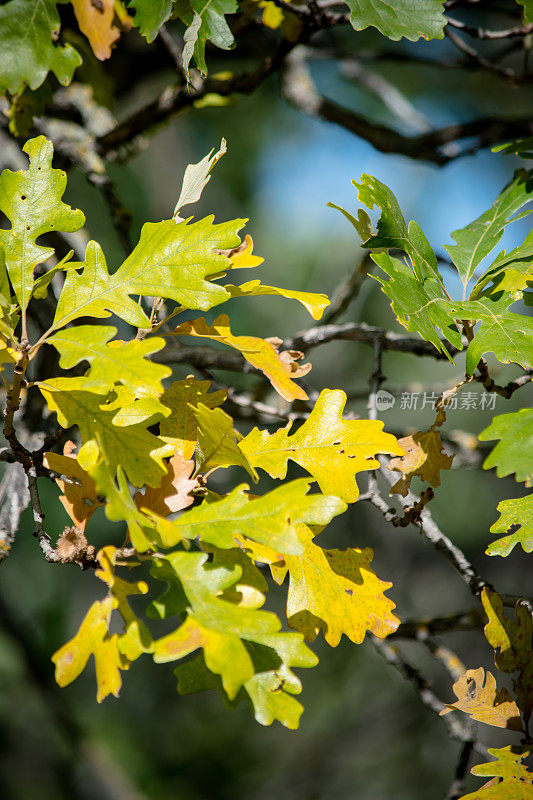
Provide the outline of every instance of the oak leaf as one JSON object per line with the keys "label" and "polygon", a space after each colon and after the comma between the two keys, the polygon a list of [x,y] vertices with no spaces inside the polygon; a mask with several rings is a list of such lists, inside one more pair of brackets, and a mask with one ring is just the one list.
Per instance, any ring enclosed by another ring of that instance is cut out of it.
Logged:
{"label": "oak leaf", "polygon": [[315,320],[319,320],[322,316],[324,310],[330,303],[329,299],[326,295],[309,292],[294,291],[272,286],[262,284],[259,279],[255,279],[237,286],[226,284],[225,289],[230,292],[232,297],[260,296],[267,295],[280,296],[289,299],[294,299],[302,304]]}
{"label": "oak leaf", "polygon": [[461,800],[533,800],[533,775],[522,762],[531,755],[531,749],[511,746],[499,749],[489,748],[487,752],[497,760],[474,766],[471,770],[472,775],[493,778],[480,788],[462,797]]}
{"label": "oak leaf", "polygon": [[135,496],[135,503],[137,507],[147,509],[163,517],[187,508],[194,502],[194,496],[190,493],[199,486],[198,479],[190,479],[195,467],[194,461],[187,461],[177,452],[168,462],[166,466],[166,472],[161,483],[158,487],[147,487],[144,493],[138,492]]}
{"label": "oak leaf", "polygon": [[508,535],[504,536],[490,544],[485,552],[489,555],[498,555],[506,557],[518,543],[522,545],[523,551],[530,554],[533,550],[533,494],[524,497],[505,500],[499,503],[497,509],[500,513],[500,517],[489,530],[493,533],[506,533],[512,530]]}
{"label": "oak leaf", "polygon": [[[247,683],[254,678],[256,672],[268,672],[284,667],[291,677],[290,666],[313,666],[318,659],[308,650],[299,634],[280,632],[281,623],[273,613],[227,602],[219,596],[242,576],[240,567],[214,566],[207,564],[207,554],[175,552],[156,560],[152,573],[158,578],[159,565],[165,560],[166,567],[161,576],[163,580],[171,581],[168,567],[175,572],[174,580],[180,583],[187,600],[188,610],[186,619],[174,632],[154,642],[154,661],[165,662],[182,658],[202,647],[206,665],[211,672],[221,676],[223,687],[229,698],[234,699],[242,685],[247,691]],[[257,658],[254,653],[261,654],[263,662],[256,670]],[[278,682],[277,691],[284,692],[283,685]],[[262,703],[261,699],[256,695],[257,702]]]}
{"label": "oak leaf", "polygon": [[186,335],[211,339],[227,345],[241,352],[244,357],[250,364],[264,373],[278,393],[289,402],[296,399],[307,399],[307,395],[303,389],[293,382],[292,377],[299,377],[309,372],[310,366],[297,367],[296,361],[304,355],[291,350],[288,358],[277,351],[282,341],[278,339],[268,340],[250,336],[236,336],[231,333],[229,318],[226,314],[221,314],[210,327],[204,317],[182,323],[173,331],[173,335]]}
{"label": "oak leaf", "polygon": [[125,427],[118,426],[113,423],[114,411],[109,411],[102,404],[102,397],[91,392],[70,390],[69,378],[57,378],[39,383],[39,387],[51,411],[55,411],[60,425],[65,428],[75,424],[79,427],[82,444],[77,460],[89,473],[101,456],[116,474],[118,468],[123,466],[133,486],[157,486],[161,481],[165,472],[164,457],[172,454],[172,448],[147,430],[146,422]]}
{"label": "oak leaf", "polygon": [[137,397],[158,396],[163,393],[163,379],[171,375],[172,370],[168,367],[150,360],[150,356],[159,351],[165,346],[164,340],[158,336],[143,340],[134,339],[127,342],[120,340],[109,341],[118,333],[116,327],[95,325],[81,325],[63,329],[47,339],[47,344],[53,345],[60,354],[60,366],[68,370],[83,361],[89,362],[90,369],[84,377],[71,379],[72,388],[99,392],[113,387],[115,383],[120,383],[130,389]]}
{"label": "oak leaf", "polygon": [[59,498],[73,523],[80,531],[84,531],[91,516],[103,504],[99,498],[97,490],[93,480],[87,471],[83,469],[79,463],[75,452],[76,446],[72,441],[68,441],[64,446],[62,455],[52,452],[45,453],[43,463],[47,468],[79,482],[75,484],[56,477],[56,482],[63,493]]}
{"label": "oak leaf", "polygon": [[71,0],[79,27],[88,39],[94,54],[100,60],[105,60],[111,57],[111,45],[120,37],[120,30],[114,25],[115,13],[115,0],[101,0],[97,4],[91,0]]}
{"label": "oak leaf", "polygon": [[297,532],[305,551],[299,555],[286,555],[242,537],[237,537],[240,543],[250,554],[254,561],[269,564],[275,581],[280,585],[289,573],[289,585],[287,603],[287,617],[289,626],[302,632],[308,641],[313,641],[321,630],[328,644],[334,647],[338,645],[344,633],[353,643],[362,643],[368,630],[381,639],[398,628],[399,621],[392,613],[395,604],[383,594],[392,584],[379,579],[370,567],[373,556],[372,549],[349,548],[345,550],[325,549],[314,543],[313,538],[321,531],[322,526],[313,528],[303,525],[297,525]]}
{"label": "oak leaf", "polygon": [[486,672],[481,668],[469,670],[454,683],[453,689],[458,701],[448,704],[439,714],[444,715],[454,710],[460,710],[470,715],[472,719],[497,727],[518,731],[522,731],[522,724],[519,709],[505,687],[498,691],[495,678],[490,672]]}
{"label": "oak leaf", "polygon": [[[28,154],[30,163],[27,170],[14,172],[5,169],[0,176],[0,209],[12,224],[10,228],[0,230],[0,244],[4,248],[5,262],[20,307],[23,313],[29,302],[34,282],[33,273],[38,263],[45,262],[54,254],[54,249],[36,244],[37,239],[49,231],[66,232],[75,232],[83,226],[86,218],[81,211],[73,209],[61,200],[66,188],[66,176],[63,171],[52,168],[53,145],[42,136],[27,141],[22,150]],[[0,292],[8,297],[5,290],[6,277],[4,273],[0,278]]]}
{"label": "oak leaf", "polygon": [[250,498],[246,492],[248,487],[245,483],[237,487],[227,496],[215,501],[205,501],[200,505],[173,521],[169,539],[161,531],[163,547],[172,547],[183,538],[193,539],[198,538],[219,548],[233,548],[241,537],[246,537],[283,553],[300,554],[304,549],[297,532],[297,523],[325,525],[335,516],[346,511],[346,505],[337,497],[318,494],[308,494],[311,482],[307,479],[300,479],[285,484],[260,497]]}
{"label": "oak leaf", "polygon": [[403,450],[393,435],[383,432],[383,422],[371,420],[343,420],[342,413],[347,399],[344,391],[324,389],[321,393],[308,419],[291,435],[292,422],[272,435],[255,427],[238,445],[253,466],[263,469],[272,477],[282,479],[286,477],[289,460],[295,461],[315,478],[324,494],[337,496],[347,502],[354,502],[360,493],[354,476],[359,472],[374,469],[380,465],[375,456],[380,453],[403,455]]}
{"label": "oak leaf", "polygon": [[301,524],[298,528],[299,537],[305,547],[304,554],[297,556],[283,556],[284,566],[272,565],[273,578],[281,584],[288,571],[289,585],[287,604],[287,617],[289,626],[302,632],[306,640],[313,641],[321,630],[329,645],[334,647],[338,645],[343,634],[356,644],[361,643],[368,631],[383,639],[398,628],[399,620],[391,613],[396,604],[385,596],[384,592],[391,587],[392,583],[380,580],[370,567],[374,552],[369,548],[349,548],[345,550],[325,549],[317,545],[312,541],[317,532]]}
{"label": "oak leaf", "polygon": [[434,487],[440,486],[440,470],[450,470],[454,456],[447,455],[442,450],[442,441],[438,431],[432,429],[426,432],[419,432],[398,440],[398,444],[405,450],[406,455],[399,458],[392,459],[387,466],[391,471],[400,471],[403,475],[390,490],[390,494],[398,493],[405,497],[408,493],[412,479],[417,476],[426,481]]}
{"label": "oak leaf", "polygon": [[198,439],[198,423],[193,410],[200,404],[210,409],[220,406],[226,398],[226,390],[219,390],[209,393],[210,381],[200,381],[189,375],[186,379],[173,382],[165,391],[161,398],[161,403],[170,410],[169,416],[160,423],[160,438],[171,445],[177,453],[183,456],[185,460],[190,459],[194,452]]}
{"label": "oak leaf", "polygon": [[220,467],[242,466],[257,484],[258,474],[237,444],[238,435],[233,426],[233,419],[220,408],[209,409],[200,402],[197,407],[192,409],[197,423],[197,432],[198,442],[196,450],[199,472],[210,472]]}
{"label": "oak leaf", "polygon": [[533,620],[527,605],[518,601],[515,608],[515,617],[513,621],[505,615],[501,597],[495,592],[484,588],[481,597],[482,603],[488,618],[488,622],[484,629],[485,637],[495,652],[495,664],[500,671],[508,673],[518,673],[513,682],[517,703],[522,712],[526,726],[533,710]]}
{"label": "oak leaf", "polygon": [[113,608],[113,599],[109,597],[101,601],[97,601],[91,606],[76,635],[53,655],[52,660],[56,666],[55,677],[59,686],[64,687],[76,679],[84,669],[91,655],[95,658],[97,690],[97,702],[101,702],[109,693],[118,698],[122,682],[120,671],[129,668],[129,663],[119,651],[117,633],[109,637],[108,630]]}

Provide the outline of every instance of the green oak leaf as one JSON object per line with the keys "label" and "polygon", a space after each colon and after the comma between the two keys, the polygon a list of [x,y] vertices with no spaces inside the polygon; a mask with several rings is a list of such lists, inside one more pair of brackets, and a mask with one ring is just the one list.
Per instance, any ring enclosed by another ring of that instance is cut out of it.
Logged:
{"label": "green oak leaf", "polygon": [[[98,242],[90,241],[86,246],[85,262],[70,262],[64,285],[56,307],[52,330],[56,330],[81,317],[107,318],[113,313],[136,327],[149,327],[150,323],[140,305],[129,296],[129,291],[122,286],[117,287],[114,281],[114,275],[109,275],[104,254]],[[83,272],[78,275],[78,268],[83,268]]]}
{"label": "green oak leaf", "polygon": [[486,551],[488,555],[499,555],[505,557],[510,553],[517,544],[521,544],[524,552],[529,553],[533,552],[533,493],[524,497],[506,500],[499,503],[497,509],[500,513],[500,517],[489,530],[493,533],[505,533],[514,527],[514,531],[490,544]]}
{"label": "green oak leaf", "polygon": [[[301,686],[289,667],[296,666],[314,666],[317,662],[316,656],[306,647],[300,634],[280,632],[281,623],[274,613],[231,603],[219,596],[238,581],[242,573],[239,565],[232,568],[207,563],[207,554],[176,552],[154,560],[153,575],[167,581],[171,580],[181,584],[188,606],[186,619],[176,630],[154,643],[154,661],[165,662],[180,659],[201,648],[208,669],[221,677],[223,687],[230,700],[235,698],[242,686],[250,696],[264,724],[269,724],[276,716],[275,698],[270,698],[265,694],[270,688],[270,693],[297,693]],[[160,566],[165,559],[167,565],[160,573]],[[176,574],[170,578],[168,564]],[[276,673],[278,680],[274,681],[270,672]],[[298,719],[291,717],[292,724]]]}
{"label": "green oak leaf", "polygon": [[135,10],[135,14],[133,18],[133,25],[139,28],[139,32],[150,43],[155,39],[161,27],[171,16],[174,0],[146,0],[130,0],[128,7]]}
{"label": "green oak leaf", "polygon": [[[438,271],[436,257],[427,239],[417,223],[412,221],[407,226],[395,196],[389,188],[373,176],[362,174],[360,183],[351,181],[358,192],[358,199],[366,205],[371,211],[376,206],[382,210],[377,223],[377,233],[364,240],[362,246],[371,250],[384,248],[388,249],[393,248],[403,250],[411,259],[414,275],[418,280],[423,281],[429,279],[442,283],[442,279]],[[352,223],[356,228],[360,227],[352,217]]]}
{"label": "green oak leaf", "polygon": [[75,424],[79,427],[82,444],[77,461],[89,472],[101,457],[111,468],[114,475],[122,465],[132,485],[140,487],[146,484],[156,487],[160,484],[165,472],[163,457],[173,454],[172,448],[147,430],[145,423],[126,426],[118,426],[113,423],[115,410],[108,411],[102,404],[102,397],[92,392],[70,390],[69,378],[55,378],[38,384],[50,410],[57,412],[58,422],[62,427],[67,428]]}
{"label": "green oak leaf", "polygon": [[[11,222],[11,228],[0,231],[0,242],[4,250],[6,267],[23,314],[28,304],[34,284],[33,273],[38,263],[45,261],[54,254],[53,248],[36,245],[36,238],[51,231],[74,232],[84,226],[85,216],[81,211],[73,209],[61,200],[66,187],[66,176],[63,171],[52,168],[53,145],[42,135],[26,142],[23,149],[29,156],[30,163],[28,170],[13,172],[5,169],[0,177],[0,209]],[[5,278],[0,278],[0,291],[4,290]]]}
{"label": "green oak leaf", "polygon": [[512,312],[509,307],[517,300],[517,294],[506,292],[499,295],[483,297],[477,300],[461,302],[446,301],[442,304],[454,318],[481,322],[469,344],[466,356],[466,370],[468,374],[473,374],[480,359],[486,352],[493,352],[496,358],[503,363],[515,362],[527,370],[533,362],[533,318]]}
{"label": "green oak leaf", "polygon": [[83,361],[87,361],[91,368],[84,377],[71,379],[76,382],[76,388],[96,392],[111,389],[115,383],[120,383],[131,390],[137,397],[158,396],[163,393],[163,379],[169,376],[172,371],[169,367],[153,363],[149,358],[152,354],[161,350],[166,345],[162,338],[152,338],[143,340],[119,341],[109,342],[117,332],[117,328],[92,325],[84,325],[64,329],[47,340],[47,344],[53,345],[60,354],[60,366],[68,370]]}
{"label": "green oak leaf", "polygon": [[452,361],[448,351],[441,338],[442,334],[455,348],[462,349],[462,340],[453,315],[445,306],[446,298],[439,283],[431,278],[422,281],[415,277],[410,267],[402,261],[391,257],[386,253],[372,254],[373,261],[389,276],[390,280],[385,280],[377,276],[372,276],[382,285],[382,291],[391,299],[391,306],[399,321],[408,331],[416,332],[425,340],[431,342],[438,351],[443,353]]}
{"label": "green oak leaf", "polygon": [[[265,545],[281,553],[296,555],[303,553],[304,549],[294,525],[298,523],[325,525],[335,516],[346,511],[346,504],[337,497],[318,494],[308,494],[310,481],[304,478],[287,483],[260,497],[251,499],[246,493],[247,485],[241,484],[225,497],[215,502],[206,502],[182,515],[172,523],[173,527],[160,531],[163,547],[172,547],[183,538],[196,539],[223,548],[235,547],[235,535],[243,536]],[[170,536],[175,528],[175,537]]]}
{"label": "green oak leaf", "polygon": [[489,209],[467,226],[452,233],[452,238],[456,241],[456,245],[444,246],[457,268],[458,272],[465,287],[473,276],[475,271],[485,257],[497,246],[507,225],[530,214],[530,209],[517,214],[525,204],[532,199],[533,184],[532,179],[532,172],[521,169],[516,172],[513,179],[500,194]]}
{"label": "green oak leaf", "polygon": [[10,0],[0,6],[0,40],[2,44],[2,67],[0,71],[0,93],[8,91],[12,94],[18,94],[27,85],[34,90],[41,85],[50,71],[54,73],[59,82],[66,86],[71,82],[74,71],[83,62],[79,54],[70,44],[64,45],[57,43],[57,37],[60,27],[60,19],[56,6],[67,0]]}
{"label": "green oak leaf", "polygon": [[149,327],[149,321],[139,305],[129,295],[159,296],[174,300],[184,308],[206,310],[229,299],[231,293],[209,279],[221,278],[231,266],[230,259],[213,251],[232,249],[240,243],[238,233],[247,220],[236,220],[215,225],[211,216],[195,222],[168,220],[157,223],[147,223],[143,226],[138,244],[117,271],[109,275],[101,247],[94,242],[88,244],[83,272],[70,268],[58,304],[52,328],[57,329],[82,316],[107,317],[112,312],[131,324],[140,327]]}
{"label": "green oak leaf", "polygon": [[426,39],[441,39],[445,36],[443,31],[446,21],[444,14],[444,3],[440,0],[345,0],[351,12],[350,21],[355,30],[361,30],[373,25],[385,36],[395,41],[405,37],[411,41],[415,41],[422,37]]}
{"label": "green oak leaf", "polygon": [[[503,291],[509,291],[522,290],[533,282],[533,230],[528,235],[522,244],[507,254],[503,250],[487,270],[477,281],[470,294],[470,300],[476,300],[481,294],[490,295]],[[494,285],[488,289],[484,288],[490,283]]]}
{"label": "green oak leaf", "polygon": [[196,407],[190,405],[190,410],[196,419],[198,442],[196,449],[199,472],[209,472],[221,467],[241,466],[249,473],[256,484],[258,480],[257,473],[237,443],[237,435],[233,427],[233,419],[220,408],[209,408],[200,402]]}
{"label": "green oak leaf", "polygon": [[515,481],[525,481],[527,486],[532,485],[533,479],[533,409],[525,408],[518,411],[500,415],[494,417],[490,426],[480,433],[478,438],[482,441],[501,439],[484,462],[484,469],[496,468],[498,477],[505,477],[515,472]]}

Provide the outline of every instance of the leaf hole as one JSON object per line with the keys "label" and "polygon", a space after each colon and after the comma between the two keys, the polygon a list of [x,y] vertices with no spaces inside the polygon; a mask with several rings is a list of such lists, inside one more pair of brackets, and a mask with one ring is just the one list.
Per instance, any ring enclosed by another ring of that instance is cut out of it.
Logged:
{"label": "leaf hole", "polygon": [[26,196],[25,195],[21,195],[21,200],[26,200]]}

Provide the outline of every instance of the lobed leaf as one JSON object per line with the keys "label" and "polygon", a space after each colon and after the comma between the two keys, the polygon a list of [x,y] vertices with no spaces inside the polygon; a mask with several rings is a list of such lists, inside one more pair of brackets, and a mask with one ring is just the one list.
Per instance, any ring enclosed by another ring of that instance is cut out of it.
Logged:
{"label": "lobed leaf", "polygon": [[510,553],[517,544],[521,544],[524,552],[529,553],[533,552],[533,494],[524,497],[506,500],[499,503],[497,509],[500,513],[500,517],[489,530],[493,533],[506,533],[513,528],[514,531],[490,544],[486,551],[488,555],[499,555],[505,557]]}
{"label": "lobed leaf", "polygon": [[165,391],[161,398],[161,403],[171,411],[168,417],[160,423],[160,438],[172,446],[175,452],[180,454],[186,459],[190,459],[194,452],[198,439],[198,423],[194,412],[200,404],[209,409],[220,406],[226,398],[226,390],[219,390],[208,393],[210,381],[200,381],[189,375],[186,379],[173,382]]}
{"label": "lobed leaf", "polygon": [[168,220],[157,223],[146,223],[142,228],[139,243],[117,271],[109,275],[102,249],[94,242],[88,243],[83,272],[79,274],[74,270],[69,271],[57,307],[53,327],[57,329],[82,316],[107,317],[112,312],[131,324],[140,327],[150,328],[150,322],[138,304],[129,295],[163,297],[177,301],[183,308],[207,310],[227,300],[230,293],[210,279],[221,278],[232,265],[230,259],[214,251],[235,247],[240,242],[237,232],[243,227],[244,219],[215,225],[212,216],[196,222]]}
{"label": "lobed leaf", "polygon": [[498,690],[494,676],[481,667],[477,669],[468,670],[454,683],[453,689],[458,701],[448,704],[439,714],[444,715],[456,709],[467,713],[472,719],[493,726],[516,731],[522,731],[522,723],[519,709],[505,688]]}
{"label": "lobed leaf", "polygon": [[102,397],[92,392],[70,390],[69,378],[56,378],[38,384],[50,410],[57,413],[58,422],[62,427],[67,428],[75,424],[79,426],[82,447],[78,455],[78,460],[82,467],[90,472],[101,456],[115,475],[119,467],[123,467],[134,486],[158,486],[165,472],[164,457],[172,454],[172,448],[156,436],[148,431],[145,423],[119,427],[113,423],[114,411],[109,411],[102,404]]}
{"label": "lobed leaf", "polygon": [[440,0],[344,0],[351,10],[350,21],[356,31],[372,26],[376,27],[383,35],[395,41],[404,37],[411,41],[415,41],[421,38],[428,39],[441,39],[445,36],[443,30],[446,23],[444,15],[444,3]]}
{"label": "lobed leaf", "polygon": [[315,320],[319,320],[322,316],[324,310],[330,303],[329,299],[326,295],[307,292],[294,291],[261,284],[260,280],[254,280],[235,286],[226,284],[224,288],[228,291],[232,297],[258,296],[269,295],[280,296],[290,299],[294,299],[302,304]]}
{"label": "lobed leaf", "polygon": [[289,459],[296,462],[316,479],[323,494],[339,496],[345,502],[355,502],[359,493],[355,477],[357,473],[378,467],[379,463],[374,456],[384,452],[402,456],[404,452],[393,435],[383,432],[383,422],[371,420],[343,420],[342,415],[347,397],[343,391],[325,389],[321,393],[309,417],[298,430],[291,434],[292,422],[272,435],[255,427],[238,445],[253,466],[264,470],[272,477],[282,479],[286,477]]}
{"label": "lobed leaf", "polygon": [[450,470],[454,456],[449,456],[442,451],[442,441],[438,431],[432,429],[425,432],[419,432],[398,440],[398,445],[405,450],[406,455],[392,459],[387,466],[390,470],[401,472],[403,476],[391,487],[390,494],[399,493],[405,497],[408,493],[412,479],[417,476],[426,481],[433,487],[440,487],[440,470]]}
{"label": "lobed leaf", "polygon": [[71,82],[75,69],[81,64],[82,60],[78,52],[68,44],[63,46],[57,42],[60,23],[57,5],[68,0],[10,0],[0,6],[0,40],[2,44],[2,68],[0,72],[0,93],[9,92],[14,95],[23,90],[27,84],[33,91],[41,85],[50,71],[54,73],[59,83],[65,86]]}
{"label": "lobed leaf", "polygon": [[63,494],[59,498],[72,521],[79,530],[84,531],[90,518],[97,509],[103,505],[99,497],[97,489],[93,480],[87,471],[83,469],[79,463],[75,452],[76,446],[73,441],[68,441],[63,447],[63,455],[52,452],[45,452],[43,462],[44,466],[68,478],[78,481],[78,483],[68,482],[60,478],[55,479]]}
{"label": "lobed leaf", "polygon": [[205,502],[173,521],[171,534],[174,538],[167,538],[161,533],[163,547],[172,547],[183,538],[194,539],[198,537],[200,541],[222,548],[235,548],[237,536],[245,537],[274,549],[278,552],[296,555],[304,551],[295,526],[299,523],[326,525],[335,516],[346,511],[346,505],[336,497],[317,494],[309,495],[310,480],[300,479],[283,485],[260,497],[252,498],[247,495],[248,486],[244,483],[232,490],[225,498],[212,502]]}
{"label": "lobed leaf", "polygon": [[533,478],[533,409],[525,408],[518,411],[500,415],[494,417],[490,426],[480,433],[478,438],[482,441],[500,439],[499,443],[495,446],[483,465],[486,470],[495,467],[498,477],[503,477],[515,473],[516,481],[525,481],[527,486],[531,485]]}
{"label": "lobed leaf", "polygon": [[210,472],[220,467],[241,466],[250,474],[254,482],[258,481],[257,473],[246,456],[238,446],[237,441],[237,434],[233,427],[233,421],[231,417],[219,408],[210,409],[200,403],[192,411],[196,419],[198,442],[196,450],[198,461],[198,469],[203,472]]}
{"label": "lobed leaf", "polygon": [[297,351],[289,351],[277,352],[281,340],[264,340],[257,337],[247,336],[236,336],[231,333],[229,318],[226,314],[222,314],[214,320],[213,325],[209,326],[204,317],[182,323],[173,331],[173,335],[186,335],[215,340],[227,345],[241,352],[247,361],[265,374],[276,390],[282,397],[290,402],[296,399],[307,399],[307,394],[303,389],[293,382],[292,377],[300,377],[306,374],[311,367],[307,365],[298,366],[297,360],[304,356]]}
{"label": "lobed leaf", "polygon": [[[273,719],[276,712],[276,698],[265,695],[265,680],[270,682],[267,692],[285,694],[287,690],[283,682],[283,673],[292,681],[289,690],[299,691],[299,682],[290,670],[290,666],[313,666],[317,660],[304,644],[301,635],[280,632],[280,620],[272,613],[231,603],[221,599],[220,594],[235,583],[241,575],[241,569],[206,564],[207,554],[176,552],[155,561],[153,576],[180,583],[187,601],[188,608],[186,620],[172,633],[154,643],[154,661],[159,662],[177,660],[201,648],[208,669],[221,677],[223,688],[231,701],[242,687],[252,694],[264,724]],[[283,670],[275,688],[271,676],[279,672]],[[257,655],[261,656],[262,663],[257,664]]]}
{"label": "lobed leaf", "polygon": [[423,281],[415,277],[410,267],[400,260],[391,258],[387,253],[372,255],[372,259],[391,280],[384,280],[377,276],[374,277],[382,285],[382,290],[391,300],[391,307],[401,324],[409,331],[417,332],[423,339],[432,343],[438,351],[443,353],[451,360],[448,350],[441,338],[441,335],[460,351],[463,346],[461,337],[451,310],[446,306],[446,299],[441,286],[438,282],[430,279]]}
{"label": "lobed leaf", "polygon": [[521,763],[524,759],[528,758],[531,752],[528,748],[524,748],[513,746],[497,749],[489,748],[487,752],[497,760],[474,766],[471,770],[473,775],[494,778],[479,789],[462,797],[461,800],[533,800],[533,774]]}
{"label": "lobed leaf", "polygon": [[76,379],[76,388],[86,390],[100,392],[113,388],[115,383],[121,383],[139,397],[148,396],[160,396],[163,392],[163,379],[171,375],[172,371],[169,367],[151,362],[149,357],[163,348],[165,344],[164,339],[153,337],[143,340],[134,339],[127,342],[119,340],[109,341],[117,332],[116,328],[107,326],[84,325],[67,328],[48,338],[46,343],[53,345],[60,354],[60,366],[68,370],[83,361],[89,362],[90,369],[84,377]]}
{"label": "lobed leaf", "polygon": [[510,673],[517,672],[518,676],[513,682],[517,703],[523,714],[526,728],[533,709],[533,621],[530,611],[524,603],[517,602],[515,609],[515,616],[514,620],[509,619],[504,612],[502,600],[498,594],[485,588],[482,593],[481,600],[489,621],[484,629],[485,637],[495,652],[495,663],[498,669],[504,672]]}
{"label": "lobed leaf", "polygon": [[[0,209],[10,221],[12,228],[0,230],[0,243],[3,247],[6,265],[14,291],[23,313],[28,305],[34,284],[33,273],[38,263],[47,261],[54,253],[53,248],[36,245],[36,239],[49,231],[72,232],[79,230],[85,222],[85,216],[81,211],[73,209],[61,200],[66,187],[66,176],[63,171],[52,168],[53,146],[43,135],[26,142],[23,149],[29,156],[29,169],[21,171],[4,170],[0,177]],[[6,296],[6,275],[0,275],[0,292]],[[0,16],[5,7],[0,9]],[[19,0],[11,0],[10,4]]]}
{"label": "lobed leaf", "polygon": [[464,228],[454,231],[451,236],[457,244],[444,247],[457,267],[458,272],[465,287],[473,276],[475,271],[482,261],[496,246],[499,242],[507,225],[511,222],[520,219],[529,214],[530,210],[520,213],[516,213],[531,199],[532,187],[532,172],[521,169],[516,172],[513,179],[498,196],[491,207],[479,217]]}
{"label": "lobed leaf", "polygon": [[338,550],[325,549],[315,544],[312,540],[323,527],[311,528],[306,525],[298,525],[297,532],[305,551],[299,555],[285,555],[246,539],[241,540],[241,545],[247,549],[255,561],[270,564],[273,577],[279,585],[289,573],[289,586],[287,602],[287,617],[289,626],[302,632],[306,640],[314,641],[321,630],[329,646],[336,647],[344,634],[352,641],[358,644],[363,641],[368,630],[381,639],[398,628],[399,620],[391,613],[396,604],[383,594],[393,584],[380,580],[369,566],[373,556],[371,548]]}

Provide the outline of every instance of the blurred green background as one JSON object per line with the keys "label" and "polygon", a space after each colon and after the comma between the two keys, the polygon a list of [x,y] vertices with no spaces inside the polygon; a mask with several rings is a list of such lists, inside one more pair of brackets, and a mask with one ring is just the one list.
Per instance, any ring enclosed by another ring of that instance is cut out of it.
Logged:
{"label": "blurred green background", "polygon": [[[357,647],[344,639],[336,650],[315,642],[320,666],[302,674],[304,714],[298,732],[258,726],[247,707],[227,711],[216,693],[185,697],[177,695],[171,666],[139,659],[124,676],[122,696],[97,705],[92,667],[64,691],[54,687],[51,654],[75,632],[90,602],[102,595],[102,586],[92,573],[46,564],[32,534],[28,511],[12,552],[0,575],[0,793],[7,800],[271,800],[431,800],[444,797],[453,776],[459,745],[448,738],[443,722],[425,710],[413,690],[368,643]],[[417,220],[440,255],[452,232],[486,210],[518,164],[512,159],[484,151],[440,168],[380,153],[348,132],[298,114],[281,99],[276,76],[252,96],[237,98],[224,108],[194,109],[147,138],[146,147],[127,163],[111,165],[110,172],[122,201],[133,211],[133,241],[143,223],[171,216],[185,166],[200,159],[225,136],[229,146],[194,213],[197,218],[213,212],[217,220],[248,216],[256,252],[266,259],[256,274],[272,285],[331,293],[363,257],[349,224],[325,203],[332,200],[352,211],[358,206],[351,180],[366,171],[387,183],[397,195],[405,216]],[[412,528],[394,529],[373,508],[358,503],[333,524],[323,540],[336,547],[371,546],[377,573],[394,584],[390,592],[401,618],[441,615],[472,607],[473,600],[449,564]],[[446,471],[431,508],[438,523],[502,592],[531,594],[531,572],[522,551],[502,560],[484,555],[499,500],[521,493],[514,482],[480,470]],[[525,115],[531,107],[531,88],[511,88],[495,76],[383,61],[376,68],[396,85],[433,127],[489,113]],[[172,81],[171,64],[147,69],[149,50],[134,31],[124,38],[109,64],[90,63],[103,94],[113,91],[117,118],[144,104]],[[402,411],[399,401],[401,390],[430,391],[455,383],[464,373],[464,356],[451,365],[397,353],[384,354],[385,388],[398,398],[394,408],[383,412],[386,429],[399,434],[423,428],[433,420],[433,410]],[[311,389],[340,388],[355,394],[366,390],[371,369],[371,348],[341,341],[316,349],[310,357],[314,368],[306,380]],[[233,301],[227,307],[235,333],[285,337],[312,324],[300,306],[272,298]],[[86,212],[88,235],[102,243],[109,264],[116,267],[124,257],[100,195],[79,173],[70,172],[66,200]],[[314,63],[313,74],[322,92],[377,120],[401,126],[375,97],[339,75],[331,62]],[[370,278],[342,319],[400,329],[377,282]],[[480,432],[493,416],[531,403],[531,390],[523,389],[508,402],[497,396],[494,410],[450,410],[444,431]],[[463,633],[446,637],[469,668],[490,664],[490,652],[480,633]],[[406,644],[402,650],[433,682],[444,701],[452,698],[449,679],[417,644]],[[67,521],[55,489],[41,480],[48,532],[59,535]],[[122,530],[111,527],[100,510],[87,530],[92,543],[121,542]],[[347,50],[385,47],[377,34],[345,32]],[[521,242],[528,229],[528,220],[517,222],[501,243],[506,249]],[[448,51],[448,42],[417,43],[422,58]],[[255,53],[244,51],[233,56],[234,71],[250,63]],[[490,746],[511,744],[510,734],[491,731]],[[491,362],[494,377],[501,383],[514,372]],[[209,64],[212,74],[227,64],[213,51]],[[365,416],[365,399],[350,400],[349,409]],[[444,267],[448,291],[457,293],[457,279]],[[386,43],[387,50],[407,51],[414,45]],[[269,602],[281,609],[280,590]],[[178,378],[193,370],[179,367]],[[229,384],[236,376],[219,373]],[[250,422],[236,422],[244,433]]]}

